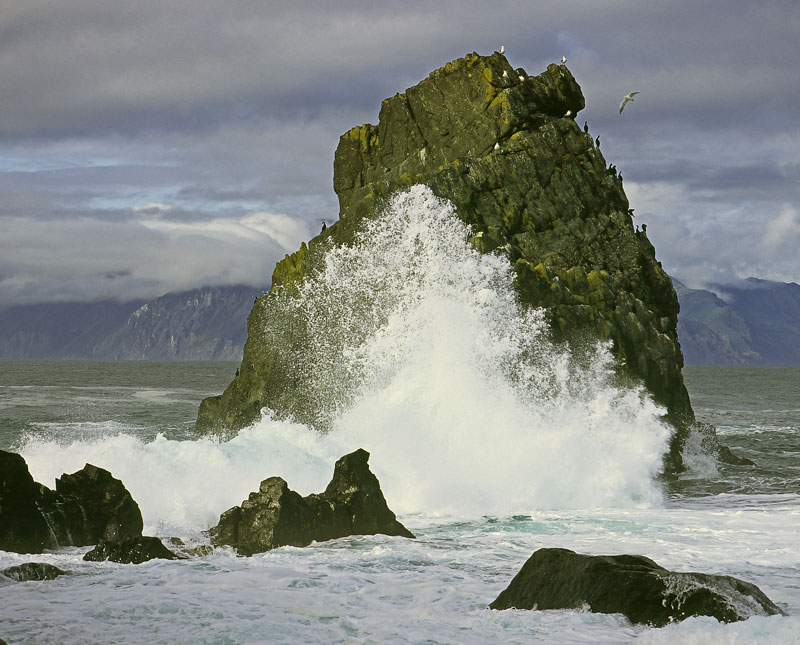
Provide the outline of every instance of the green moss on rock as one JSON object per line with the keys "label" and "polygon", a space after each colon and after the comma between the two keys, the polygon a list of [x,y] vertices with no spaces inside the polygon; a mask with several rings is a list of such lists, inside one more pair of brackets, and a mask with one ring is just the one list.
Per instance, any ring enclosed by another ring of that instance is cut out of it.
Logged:
{"label": "green moss on rock", "polygon": [[340,204],[339,221],[276,265],[271,292],[258,299],[248,320],[249,335],[240,372],[222,395],[204,400],[197,421],[198,431],[231,433],[255,420],[262,406],[313,424],[313,418],[305,418],[311,393],[304,389],[285,349],[303,341],[302,322],[281,320],[274,310],[274,290],[295,285],[321,260],[324,243],[348,244],[364,219],[375,217],[391,192],[420,182],[429,186],[437,196],[451,200],[461,218],[474,228],[473,244],[480,252],[506,252],[514,268],[521,302],[545,309],[556,340],[579,344],[589,338],[611,340],[622,381],[643,382],[677,430],[666,466],[679,469],[681,441],[694,417],[681,374],[683,361],[676,333],[678,302],[672,283],[656,259],[655,251],[645,234],[634,229],[620,176],[607,164],[591,135],[579,128],[573,118],[585,106],[581,89],[565,65],[552,65],[534,78],[512,68],[499,52],[487,57],[473,53],[435,70],[423,82],[382,102],[378,125],[359,125],[341,136],[334,160],[334,188]]}

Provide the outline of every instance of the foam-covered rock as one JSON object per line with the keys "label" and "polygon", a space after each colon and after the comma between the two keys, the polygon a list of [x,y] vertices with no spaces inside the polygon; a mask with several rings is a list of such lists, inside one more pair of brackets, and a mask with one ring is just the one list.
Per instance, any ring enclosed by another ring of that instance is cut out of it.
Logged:
{"label": "foam-covered rock", "polygon": [[322,264],[328,244],[348,245],[367,220],[380,216],[390,194],[415,184],[425,184],[438,196],[454,203],[458,216],[473,228],[473,243],[480,251],[505,253],[515,272],[515,285],[524,304],[544,308],[554,338],[581,349],[588,338],[611,342],[621,380],[644,385],[658,404],[662,405],[676,431],[665,463],[668,470],[682,469],[682,449],[694,416],[681,373],[683,360],[676,333],[678,302],[671,280],[663,270],[644,231],[635,226],[619,172],[607,163],[594,138],[574,121],[585,102],[580,87],[566,66],[553,64],[536,77],[511,67],[503,55],[480,56],[474,53],[446,64],[415,86],[382,102],[378,124],[358,125],[342,135],[334,159],[334,189],[340,202],[339,220],[275,266],[270,293],[258,298],[248,319],[248,338],[238,374],[221,395],[205,399],[198,410],[197,431],[230,436],[260,417],[262,408],[268,407],[277,418],[289,418],[324,431],[324,416],[318,413],[325,399],[308,389],[297,367],[297,350],[311,343],[302,326],[286,319],[275,302],[278,290],[295,286]]}
{"label": "foam-covered rock", "polygon": [[508,586],[489,606],[493,609],[578,609],[601,613],[621,613],[632,622],[661,626],[693,616],[712,616],[723,623],[744,620],[752,616],[783,615],[783,611],[772,602],[757,586],[730,576],[673,572],[663,568],[648,558],[638,555],[592,556],[557,548],[544,548],[534,552]]}
{"label": "foam-covered rock", "polygon": [[69,572],[47,563],[32,562],[28,562],[1,570],[0,574],[19,582],[26,581],[32,581],[51,580],[62,575],[68,575]]}
{"label": "foam-covered rock", "polygon": [[360,449],[339,459],[335,465],[333,478],[324,492],[303,497],[288,488],[287,482],[279,477],[272,477],[262,481],[258,491],[251,493],[241,506],[233,507],[222,514],[218,524],[209,530],[211,541],[215,546],[227,545],[246,555],[262,552],[281,546],[305,546],[315,541],[324,541],[352,535],[382,534],[412,538],[413,534],[397,521],[394,513],[388,508],[377,479],[368,466],[369,453]]}
{"label": "foam-covered rock", "polygon": [[179,558],[176,554],[167,548],[157,537],[147,536],[131,536],[118,541],[110,541],[102,542],[93,549],[85,554],[83,558],[86,561],[103,561],[108,560],[119,563],[128,564],[139,564],[154,559],[174,560]]}

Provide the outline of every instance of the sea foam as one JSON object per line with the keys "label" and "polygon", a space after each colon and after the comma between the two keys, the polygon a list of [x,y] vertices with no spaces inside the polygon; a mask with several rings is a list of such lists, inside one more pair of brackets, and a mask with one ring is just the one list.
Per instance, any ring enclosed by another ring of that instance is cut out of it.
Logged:
{"label": "sea foam", "polygon": [[654,482],[670,432],[659,419],[663,411],[639,388],[622,388],[614,383],[613,360],[607,345],[601,343],[577,357],[551,341],[543,311],[520,305],[513,286],[514,271],[504,253],[480,254],[470,242],[472,233],[447,202],[439,199],[425,186],[416,186],[394,196],[382,216],[368,223],[352,245],[328,248],[323,266],[296,290],[286,290],[276,295],[276,306],[303,322],[309,331],[309,346],[295,358],[312,398],[319,403],[316,414],[326,433],[284,420],[265,409],[262,419],[230,441],[174,441],[161,437],[150,443],[122,434],[68,443],[31,438],[22,449],[35,477],[47,485],[62,472],[71,472],[87,461],[109,469],[126,484],[142,507],[146,524],[154,530],[201,530],[216,521],[216,515],[245,498],[265,477],[279,474],[303,494],[322,490],[331,476],[334,459],[358,447],[368,450],[390,507],[398,513],[488,514],[554,508],[584,508],[660,504],[661,494]]}

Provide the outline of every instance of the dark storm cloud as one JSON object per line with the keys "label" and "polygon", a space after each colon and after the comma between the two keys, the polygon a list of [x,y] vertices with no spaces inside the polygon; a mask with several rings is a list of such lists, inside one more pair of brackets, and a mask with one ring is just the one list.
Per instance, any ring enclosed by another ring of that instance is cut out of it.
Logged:
{"label": "dark storm cloud", "polygon": [[[0,157],[0,305],[21,299],[157,295],[171,289],[229,282],[263,283],[275,261],[337,214],[332,187],[332,159],[339,135],[354,125],[376,121],[381,100],[418,82],[437,66],[473,50],[487,54],[504,44],[510,63],[536,74],[564,54],[588,101],[578,120],[587,120],[607,159],[621,170],[638,222],[645,222],[666,269],[688,275],[758,275],[775,279],[800,280],[792,242],[797,240],[799,115],[795,64],[800,58],[800,6],[797,2],[723,0],[647,3],[631,0],[562,0],[557,3],[452,1],[388,3],[171,0],[138,2],[6,0],[0,10]],[[622,96],[633,89],[642,92],[621,117],[617,111]]]}

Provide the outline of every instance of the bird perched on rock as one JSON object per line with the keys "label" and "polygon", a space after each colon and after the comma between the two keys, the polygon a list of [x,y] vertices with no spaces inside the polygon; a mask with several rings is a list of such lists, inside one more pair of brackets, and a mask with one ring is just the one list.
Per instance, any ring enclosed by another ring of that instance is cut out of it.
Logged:
{"label": "bird perched on rock", "polygon": [[567,61],[567,60],[566,56],[562,56],[561,61],[561,63],[562,65],[566,63]]}
{"label": "bird perched on rock", "polygon": [[499,51],[500,54],[504,54],[505,50],[504,46],[502,44]]}
{"label": "bird perched on rock", "polygon": [[520,75],[518,77],[520,82],[524,82],[525,78],[524,76]]}
{"label": "bird perched on rock", "polygon": [[626,94],[620,105],[619,112],[620,116],[628,102],[631,102],[635,100],[634,98],[639,92],[637,91]]}
{"label": "bird perched on rock", "polygon": [[584,126],[584,132],[587,133],[589,132],[588,125],[588,121],[585,121]]}
{"label": "bird perched on rock", "polygon": [[500,149],[500,145],[499,143],[495,143],[494,148],[495,151],[499,151]]}
{"label": "bird perched on rock", "polygon": [[508,78],[508,74],[507,70],[504,70],[502,76],[504,78]]}

